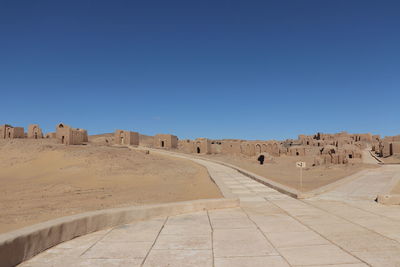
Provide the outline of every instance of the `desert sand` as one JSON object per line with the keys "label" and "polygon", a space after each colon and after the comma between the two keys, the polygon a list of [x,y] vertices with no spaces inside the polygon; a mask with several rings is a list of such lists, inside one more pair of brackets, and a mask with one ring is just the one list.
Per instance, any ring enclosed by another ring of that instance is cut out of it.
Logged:
{"label": "desert sand", "polygon": [[[190,161],[186,160],[134,151],[127,148],[98,145],[94,142],[84,146],[66,146],[59,144],[54,140],[44,139],[40,140],[17,139],[9,141],[0,140],[0,233],[54,218],[93,210],[144,204],[180,201],[221,197],[219,190],[215,184],[211,181],[205,168]],[[107,138],[102,136],[97,138]]]}
{"label": "desert sand", "polygon": [[380,159],[386,164],[400,164],[400,155],[394,155],[389,157],[383,158]]}
{"label": "desert sand", "polygon": [[267,160],[264,165],[260,165],[256,158],[248,158],[243,156],[223,155],[208,155],[205,157],[232,164],[249,171],[277,182],[295,189],[300,190],[300,169],[295,167],[295,163],[298,161],[305,161],[307,168],[303,169],[303,186],[301,191],[305,192],[316,189],[322,186],[329,184],[367,168],[377,168],[378,166],[371,164],[360,163],[348,164],[313,166],[314,159],[313,156],[293,157],[284,156],[273,158],[272,162]]}
{"label": "desert sand", "polygon": [[400,182],[398,182],[396,186],[392,189],[391,193],[394,194],[400,194]]}

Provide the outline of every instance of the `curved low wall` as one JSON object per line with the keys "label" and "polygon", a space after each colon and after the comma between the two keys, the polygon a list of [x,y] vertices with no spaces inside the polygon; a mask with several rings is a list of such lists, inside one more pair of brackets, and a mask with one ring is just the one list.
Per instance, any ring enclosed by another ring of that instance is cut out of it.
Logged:
{"label": "curved low wall", "polygon": [[116,226],[121,224],[150,219],[163,216],[169,216],[204,210],[218,209],[239,207],[239,199],[209,199],[207,200],[200,200],[180,202],[164,204],[139,206],[110,209],[88,212],[56,219],[34,225],[0,235],[0,267],[7,267],[16,265],[55,245],[89,233]]}
{"label": "curved low wall", "polygon": [[400,205],[400,194],[383,194],[385,195],[380,194],[382,195],[378,195],[377,199],[378,203],[380,203],[386,205]]}

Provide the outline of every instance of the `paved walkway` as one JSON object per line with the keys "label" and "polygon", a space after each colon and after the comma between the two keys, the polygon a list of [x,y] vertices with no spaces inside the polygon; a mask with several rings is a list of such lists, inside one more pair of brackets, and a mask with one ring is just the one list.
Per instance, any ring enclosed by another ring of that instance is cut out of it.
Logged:
{"label": "paved walkway", "polygon": [[241,198],[241,207],[234,209],[215,210],[161,218],[153,220],[124,225],[77,238],[52,248],[26,262],[20,266],[230,266],[320,266],[333,267],[338,266],[347,267],[378,266],[393,267],[400,266],[400,208],[383,206],[368,200],[346,200],[346,202],[316,198],[308,200],[296,200],[258,183],[230,168],[211,162],[197,159],[195,161],[205,166],[217,184],[223,185],[232,195]]}
{"label": "paved walkway", "polygon": [[365,200],[374,201],[379,193],[382,193],[387,186],[390,185],[393,178],[400,173],[400,165],[384,165],[379,168],[370,170],[356,174],[354,179],[350,182],[342,185],[326,193],[322,194],[317,197],[319,199],[328,199],[341,201],[342,200]]}

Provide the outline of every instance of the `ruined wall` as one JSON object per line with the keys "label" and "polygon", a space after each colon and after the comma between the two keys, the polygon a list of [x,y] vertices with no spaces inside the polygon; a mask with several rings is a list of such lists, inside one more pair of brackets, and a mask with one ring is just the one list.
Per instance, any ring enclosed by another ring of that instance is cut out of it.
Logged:
{"label": "ruined wall", "polygon": [[390,145],[392,145],[391,149],[392,155],[396,155],[400,154],[400,142],[394,142]]}
{"label": "ruined wall", "polygon": [[222,142],[221,143],[221,153],[226,154],[232,154],[236,155],[241,153],[241,142],[239,141],[224,141]]}
{"label": "ruined wall", "polygon": [[256,155],[255,152],[255,145],[253,143],[249,142],[241,142],[241,153],[246,156],[251,157]]}
{"label": "ruined wall", "polygon": [[186,139],[184,140],[178,140],[178,149],[181,151],[185,153],[194,153],[194,142],[192,140]]}
{"label": "ruined wall", "polygon": [[287,155],[290,156],[306,156],[306,148],[302,146],[292,146],[294,147],[289,147],[287,150]]}

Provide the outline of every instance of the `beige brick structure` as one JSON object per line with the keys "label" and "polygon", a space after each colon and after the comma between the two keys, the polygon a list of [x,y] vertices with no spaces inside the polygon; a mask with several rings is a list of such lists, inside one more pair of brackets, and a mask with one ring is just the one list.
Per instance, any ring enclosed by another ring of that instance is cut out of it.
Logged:
{"label": "beige brick structure", "polygon": [[14,127],[10,125],[5,124],[0,126],[0,139],[10,139],[21,138],[25,138],[24,128],[22,127]]}
{"label": "beige brick structure", "polygon": [[41,129],[38,124],[32,124],[28,126],[28,130],[27,137],[33,139],[39,139],[43,138],[43,133]]}
{"label": "beige brick structure", "polygon": [[211,152],[211,140],[210,140],[206,138],[197,138],[194,142],[194,153],[201,154],[210,154]]}
{"label": "beige brick structure", "polygon": [[69,126],[62,123],[61,123],[57,125],[56,130],[56,137],[59,141],[60,143],[68,145],[80,145],[86,142],[88,142],[88,135],[86,130],[77,128],[72,128]]}
{"label": "beige brick structure", "polygon": [[114,140],[115,144],[122,145],[131,145],[138,146],[139,144],[139,133],[137,132],[128,131],[120,130],[116,130],[114,136]]}
{"label": "beige brick structure", "polygon": [[158,134],[154,136],[154,147],[159,148],[161,148],[174,149],[178,147],[178,140],[177,136],[169,134]]}
{"label": "beige brick structure", "polygon": [[306,148],[303,146],[292,146],[294,147],[289,147],[287,150],[287,155],[290,156],[306,156]]}

